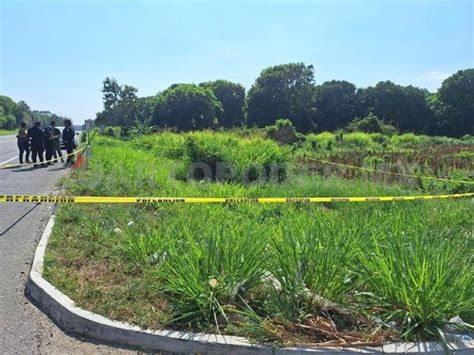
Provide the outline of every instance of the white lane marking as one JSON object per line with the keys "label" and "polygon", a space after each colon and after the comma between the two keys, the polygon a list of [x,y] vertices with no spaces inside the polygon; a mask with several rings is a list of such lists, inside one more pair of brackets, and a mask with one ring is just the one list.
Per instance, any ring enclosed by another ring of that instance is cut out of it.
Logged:
{"label": "white lane marking", "polygon": [[10,140],[8,141],[0,141],[0,144],[5,143],[11,143],[17,141],[15,140]]}
{"label": "white lane marking", "polygon": [[17,158],[16,156],[14,157],[9,159],[3,162],[0,162],[0,166],[13,160]]}

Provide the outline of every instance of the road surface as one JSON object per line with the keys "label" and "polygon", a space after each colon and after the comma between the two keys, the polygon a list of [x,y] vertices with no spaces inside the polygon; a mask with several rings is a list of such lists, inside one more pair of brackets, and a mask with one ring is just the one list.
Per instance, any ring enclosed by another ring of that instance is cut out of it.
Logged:
{"label": "road surface", "polygon": [[[53,210],[54,205],[46,205],[0,203],[0,354],[60,354],[131,353],[127,351],[102,345],[98,345],[79,340],[65,334],[59,329],[40,311],[25,298],[24,293],[26,282],[36,247],[45,226]],[[59,163],[47,168],[35,169],[28,167],[5,169],[0,169],[0,195],[47,195],[53,192],[59,179],[69,171]],[[16,140],[14,136],[0,136],[0,165],[18,163]]]}

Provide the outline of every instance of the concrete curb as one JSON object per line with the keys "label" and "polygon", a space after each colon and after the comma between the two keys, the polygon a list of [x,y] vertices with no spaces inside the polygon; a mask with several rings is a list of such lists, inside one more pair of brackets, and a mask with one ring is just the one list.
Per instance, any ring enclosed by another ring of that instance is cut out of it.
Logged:
{"label": "concrete curb", "polygon": [[[43,278],[43,262],[48,241],[54,224],[55,216],[52,216],[45,229],[36,251],[26,290],[27,297],[34,303],[60,327],[67,332],[73,334],[100,342],[141,349],[148,351],[160,351],[180,353],[263,354],[283,354],[294,355],[314,353],[324,354],[353,355],[357,353],[383,353],[387,354],[414,353],[436,355],[446,355],[445,349],[437,343],[432,342],[420,343],[398,343],[388,344],[378,348],[324,348],[320,347],[308,348],[276,348],[269,346],[251,344],[248,339],[242,337],[174,331],[170,330],[155,331],[145,330],[127,323],[115,321],[82,309],[75,306],[74,302]],[[474,341],[451,343],[451,352],[455,354],[474,354]]]}

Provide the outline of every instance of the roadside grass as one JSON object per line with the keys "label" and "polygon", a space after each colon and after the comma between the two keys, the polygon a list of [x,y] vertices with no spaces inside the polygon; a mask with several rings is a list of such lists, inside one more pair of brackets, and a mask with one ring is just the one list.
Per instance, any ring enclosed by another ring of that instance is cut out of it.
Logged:
{"label": "roadside grass", "polygon": [[[472,203],[469,199],[440,201],[350,204],[234,204],[66,205],[60,207],[45,261],[45,277],[84,308],[117,319],[153,329],[168,328],[245,335],[255,340],[270,341],[282,344],[332,342],[379,343],[388,339],[441,339],[451,318],[459,315],[467,324],[456,324],[460,329],[474,322],[474,288]],[[209,180],[183,181],[173,172],[190,163],[189,154],[163,150],[164,137],[158,136],[140,138],[152,145],[140,150],[131,144],[100,137],[94,141],[89,171],[76,171],[64,182],[68,192],[76,195],[119,195],[178,197],[192,196],[261,197],[355,196],[399,195],[420,193],[395,184],[382,185],[361,179],[349,180],[289,170],[285,180],[247,183],[230,182],[222,183]],[[252,158],[255,147],[240,145],[225,135],[215,139],[209,131],[193,143],[202,148],[203,155],[211,152],[218,157],[238,161],[241,167],[251,163]],[[169,142],[172,147],[184,144],[186,140],[170,133]],[[228,145],[237,145],[238,149],[226,151]]]}
{"label": "roadside grass", "polygon": [[[411,216],[415,221],[402,232],[382,240],[377,236],[372,236],[370,251],[360,253],[361,272],[371,293],[365,295],[369,303],[381,307],[380,317],[385,322],[393,321],[400,325],[403,330],[401,337],[410,339],[413,333],[417,333],[422,337],[443,337],[443,328],[450,319],[445,315],[458,314],[465,320],[471,320],[474,309],[474,284],[472,275],[474,271],[470,256],[466,258],[465,251],[469,249],[468,238],[452,239],[447,231],[441,230],[426,232],[421,226],[424,222],[417,216]],[[453,326],[465,331],[469,328],[467,324],[454,322]]]}
{"label": "roadside grass", "polygon": [[14,135],[16,134],[16,130],[6,130],[0,129],[0,136],[9,135]]}

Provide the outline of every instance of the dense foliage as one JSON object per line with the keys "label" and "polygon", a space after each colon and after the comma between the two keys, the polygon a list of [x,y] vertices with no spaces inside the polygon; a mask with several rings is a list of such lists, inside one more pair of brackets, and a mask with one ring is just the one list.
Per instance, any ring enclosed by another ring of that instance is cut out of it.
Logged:
{"label": "dense foliage", "polygon": [[31,110],[29,106],[23,101],[16,103],[9,97],[0,95],[0,129],[11,130],[19,126],[22,121],[30,125],[35,121],[38,121],[44,124],[54,120],[58,126],[62,126],[65,117],[46,111]]}
{"label": "dense foliage", "polygon": [[248,125],[265,126],[271,124],[278,118],[282,117],[289,118],[294,124],[298,131],[306,132],[315,129],[315,107],[313,103],[314,97],[314,70],[313,66],[307,66],[302,63],[289,63],[291,64],[279,65],[264,69],[252,87],[249,91],[247,99],[247,121]]}
{"label": "dense foliage", "polygon": [[358,126],[350,122],[374,115],[380,121],[379,125],[390,125],[397,131],[437,135],[460,136],[474,133],[474,69],[461,70],[445,80],[438,92],[434,93],[416,87],[398,85],[389,81],[382,81],[371,87],[358,88],[350,82],[333,80],[316,85],[313,66],[302,63],[290,63],[269,67],[263,70],[246,95],[244,87],[240,84],[224,80],[211,81],[199,84],[175,84],[153,96],[140,98],[136,96],[137,89],[126,85],[120,86],[115,79],[106,78],[103,84],[104,111],[98,113],[96,123],[100,126],[123,126],[128,128],[143,125],[175,128],[181,130],[222,127],[227,128],[246,126],[266,127],[272,124],[279,118],[285,117],[292,121],[297,131],[304,132],[344,129],[349,125],[353,128]]}
{"label": "dense foliage", "polygon": [[424,90],[410,86],[404,87],[393,83],[389,81],[380,82],[374,87],[359,90],[358,93],[360,109],[360,115],[365,116],[372,112],[379,118],[385,122],[393,125],[402,132],[408,132],[427,133],[434,128],[434,117],[428,106],[426,99],[429,94],[428,90]]}
{"label": "dense foliage", "polygon": [[472,135],[474,131],[474,69],[468,69],[466,70],[461,70],[444,81],[438,92],[437,98],[439,102],[436,107],[440,123],[438,125],[439,131],[449,135],[460,136],[467,133]]}
{"label": "dense foliage", "polygon": [[175,127],[180,130],[198,129],[211,128],[215,123],[216,117],[220,116],[222,111],[222,107],[220,102],[216,98],[210,89],[191,84],[175,84],[163,92],[159,97],[155,106],[152,123],[156,125],[167,127]]}
{"label": "dense foliage", "polygon": [[202,87],[211,89],[214,95],[221,104],[223,109],[216,112],[218,121],[218,125],[228,128],[233,127],[238,127],[244,123],[244,110],[245,88],[240,84],[224,80],[217,80],[215,81],[207,82],[199,84]]}
{"label": "dense foliage", "polygon": [[368,116],[355,119],[349,123],[346,129],[349,131],[357,132],[376,133],[380,133],[388,135],[396,134],[396,128],[393,126],[385,123],[377,117],[374,113],[370,112]]}
{"label": "dense foliage", "polygon": [[137,113],[138,99],[136,95],[137,89],[128,85],[124,85],[120,86],[115,79],[110,78],[106,78],[103,83],[103,90],[102,88],[103,95],[104,111],[97,114],[96,123],[99,125],[112,125],[129,127],[137,121]]}
{"label": "dense foliage", "polygon": [[316,97],[315,106],[317,110],[317,116],[316,123],[319,130],[333,130],[344,127],[348,123],[353,120],[357,112],[357,104],[358,104],[355,85],[346,81],[333,81],[324,82],[324,83],[316,87]]}

